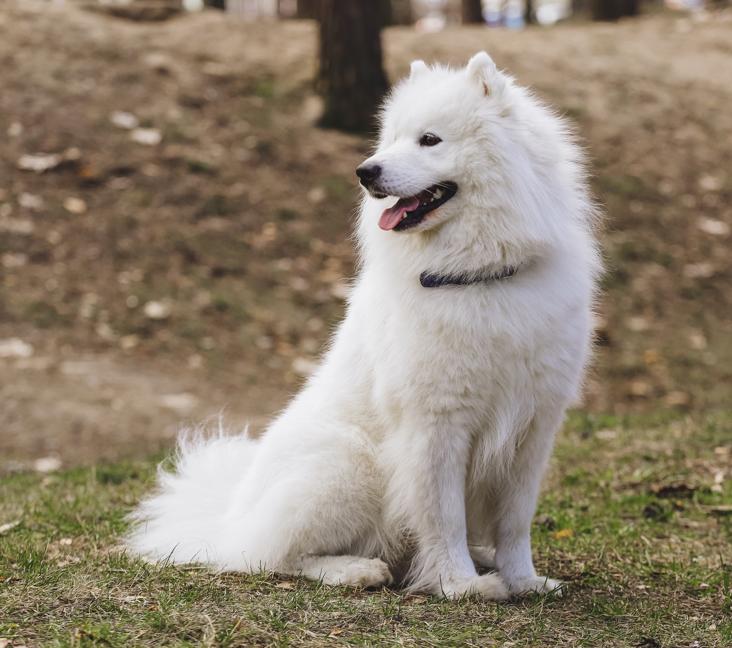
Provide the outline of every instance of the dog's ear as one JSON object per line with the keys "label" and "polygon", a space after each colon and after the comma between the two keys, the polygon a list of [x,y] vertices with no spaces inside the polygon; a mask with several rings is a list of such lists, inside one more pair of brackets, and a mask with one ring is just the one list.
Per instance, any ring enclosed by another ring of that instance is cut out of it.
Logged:
{"label": "dog's ear", "polygon": [[467,73],[470,78],[481,84],[485,95],[488,96],[503,89],[504,83],[504,79],[498,71],[494,62],[490,56],[485,51],[481,51],[473,56],[468,63],[467,68]]}
{"label": "dog's ear", "polygon": [[410,68],[410,79],[414,79],[428,70],[426,63],[422,60],[416,60],[411,63]]}

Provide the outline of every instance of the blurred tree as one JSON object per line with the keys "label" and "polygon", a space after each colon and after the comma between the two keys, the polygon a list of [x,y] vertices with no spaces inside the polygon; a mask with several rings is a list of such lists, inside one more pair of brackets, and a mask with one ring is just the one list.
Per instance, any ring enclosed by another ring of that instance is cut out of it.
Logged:
{"label": "blurred tree", "polygon": [[348,131],[361,132],[369,130],[373,125],[373,117],[378,105],[388,86],[382,63],[382,54],[380,32],[384,18],[383,11],[374,11],[374,0],[320,0],[319,8],[320,22],[320,66],[318,78],[318,87],[324,98],[325,105],[321,125]]}
{"label": "blurred tree", "polygon": [[413,23],[414,19],[411,0],[390,0],[391,10],[391,24],[400,25],[408,25]]}
{"label": "blurred tree", "polygon": [[524,20],[527,25],[535,23],[534,8],[534,0],[525,0],[524,11]]}
{"label": "blurred tree", "polygon": [[591,13],[593,20],[600,21],[616,21],[625,16],[636,16],[639,12],[639,0],[590,0]]}
{"label": "blurred tree", "polygon": [[318,19],[318,11],[321,0],[297,0],[297,18],[314,19]]}
{"label": "blurred tree", "polygon": [[482,0],[462,0],[462,21],[464,24],[475,23],[483,23],[482,4]]}

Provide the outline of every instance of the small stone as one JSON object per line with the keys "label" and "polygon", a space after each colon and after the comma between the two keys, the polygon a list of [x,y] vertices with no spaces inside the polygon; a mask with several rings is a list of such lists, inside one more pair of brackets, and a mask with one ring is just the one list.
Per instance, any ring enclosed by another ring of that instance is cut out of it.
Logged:
{"label": "small stone", "polygon": [[676,390],[670,392],[665,396],[664,400],[667,405],[673,407],[680,407],[685,406],[690,404],[690,398],[689,394],[681,391]]}
{"label": "small stone", "polygon": [[19,122],[12,122],[9,126],[6,132],[8,136],[12,138],[19,137],[24,131],[23,125]]}
{"label": "small stone", "polygon": [[56,471],[60,468],[62,464],[60,459],[54,456],[50,456],[37,459],[34,461],[33,466],[34,470],[41,473],[48,473]]}
{"label": "small stone", "polygon": [[131,139],[139,144],[149,146],[157,146],[162,140],[162,134],[158,129],[152,128],[137,128],[131,131]]}
{"label": "small stone", "polygon": [[124,350],[130,350],[138,346],[139,342],[139,337],[134,334],[128,334],[130,335],[125,335],[120,338],[120,347]]}
{"label": "small stone", "polygon": [[343,281],[338,281],[331,285],[330,291],[332,296],[340,300],[346,300],[350,293],[350,286],[347,282]]}
{"label": "small stone", "polygon": [[2,255],[2,266],[7,269],[17,268],[22,267],[26,265],[28,261],[28,255],[21,253],[6,253]]}
{"label": "small stone", "polygon": [[168,394],[160,397],[160,404],[164,407],[180,414],[186,414],[193,410],[198,403],[198,398],[189,393],[179,393],[177,394]]}
{"label": "small stone", "polygon": [[14,219],[6,218],[0,221],[0,231],[5,231],[16,234],[25,235],[31,234],[35,228],[33,221],[26,219],[22,219],[18,218]]}
{"label": "small stone", "polygon": [[117,336],[111,326],[106,322],[99,322],[95,327],[95,331],[97,335],[101,338],[106,341],[111,341],[115,340]]}
{"label": "small stone", "polygon": [[637,397],[645,397],[649,395],[651,391],[651,386],[645,381],[639,380],[635,380],[630,382],[628,390],[631,395]]}
{"label": "small stone", "polygon": [[730,225],[722,221],[704,217],[706,218],[701,218],[696,222],[699,229],[710,235],[717,236],[728,236],[731,230]]}
{"label": "small stone", "polygon": [[685,276],[692,279],[702,279],[712,277],[715,273],[715,268],[711,263],[705,262],[699,262],[701,263],[689,264],[685,266],[683,271]]}
{"label": "small stone", "polygon": [[638,316],[632,316],[626,319],[626,324],[629,329],[633,331],[638,332],[646,331],[648,328],[648,321],[644,317]]}
{"label": "small stone", "polygon": [[40,153],[38,154],[28,154],[20,157],[17,163],[17,167],[21,170],[30,171],[38,173],[42,173],[55,168],[60,165],[63,160],[63,156],[56,154],[50,154]]}
{"label": "small stone", "polygon": [[299,357],[293,360],[292,365],[292,370],[297,374],[304,377],[310,376],[314,372],[317,367],[317,363],[309,358]]}
{"label": "small stone", "polygon": [[326,190],[322,187],[318,186],[313,188],[308,192],[307,197],[308,201],[314,204],[319,204],[323,202],[326,198]]}
{"label": "small stone", "polygon": [[149,52],[144,58],[145,64],[156,71],[162,73],[170,73],[172,68],[172,63],[170,58],[166,54],[159,52]]}
{"label": "small stone", "polygon": [[77,197],[69,197],[65,199],[63,204],[64,208],[70,213],[78,215],[87,212],[87,206],[86,202],[82,199]]}
{"label": "small stone", "polygon": [[701,190],[713,192],[719,191],[723,187],[723,183],[722,178],[718,176],[709,175],[705,175],[700,177],[698,183]]}
{"label": "small stone", "polygon": [[187,365],[189,369],[195,370],[196,369],[200,369],[203,365],[203,359],[201,355],[197,354],[193,354],[188,357],[187,361]]}
{"label": "small stone", "polygon": [[691,347],[696,350],[703,350],[707,348],[707,340],[702,331],[694,330],[689,333],[688,338]]}
{"label": "small stone", "polygon": [[8,338],[6,339],[0,340],[0,358],[27,358],[33,355],[33,346],[18,338]]}
{"label": "small stone", "polygon": [[170,316],[172,309],[169,303],[161,301],[150,301],[145,304],[143,311],[146,317],[155,320],[161,320],[166,319]]}
{"label": "small stone", "polygon": [[22,193],[19,197],[18,202],[21,207],[31,210],[36,211],[42,210],[45,204],[44,199],[40,196],[28,193]]}
{"label": "small stone", "polygon": [[121,111],[114,111],[110,116],[110,120],[113,125],[119,128],[127,130],[133,130],[139,126],[139,120],[135,115],[129,112]]}

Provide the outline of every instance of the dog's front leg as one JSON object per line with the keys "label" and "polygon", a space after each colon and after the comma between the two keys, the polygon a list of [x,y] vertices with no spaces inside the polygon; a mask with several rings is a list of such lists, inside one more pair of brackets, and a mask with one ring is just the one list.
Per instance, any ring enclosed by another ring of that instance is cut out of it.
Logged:
{"label": "dog's front leg", "polygon": [[399,468],[394,500],[415,536],[417,543],[417,552],[410,572],[411,588],[430,591],[435,594],[451,598],[472,594],[495,600],[507,598],[508,594],[506,586],[497,574],[478,575],[470,555],[467,540],[465,498],[465,481],[470,448],[470,435],[458,426],[450,425],[449,421],[416,424],[402,440],[408,443],[408,460],[402,462]]}
{"label": "dog's front leg", "polygon": [[542,421],[537,417],[518,448],[507,478],[501,485],[499,492],[496,526],[496,543],[495,564],[513,596],[530,592],[562,594],[562,586],[559,581],[536,574],[532,558],[530,528],[536,505],[541,481],[553,444],[555,433],[561,424],[563,411],[545,415]]}

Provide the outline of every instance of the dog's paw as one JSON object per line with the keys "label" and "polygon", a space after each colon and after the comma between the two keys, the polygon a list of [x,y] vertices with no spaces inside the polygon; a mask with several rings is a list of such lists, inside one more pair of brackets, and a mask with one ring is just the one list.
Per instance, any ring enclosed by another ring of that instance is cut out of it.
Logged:
{"label": "dog's paw", "polygon": [[442,587],[440,592],[445,598],[449,598],[454,600],[464,597],[478,597],[487,600],[504,600],[510,597],[510,593],[506,585],[497,573],[488,573]]}
{"label": "dog's paw", "polygon": [[532,594],[550,594],[554,596],[561,597],[565,592],[566,586],[560,581],[543,576],[537,576],[521,579],[511,583],[509,587],[512,596],[520,596]]}
{"label": "dog's paw", "polygon": [[353,560],[346,564],[336,573],[330,573],[331,579],[334,584],[365,588],[373,588],[391,584],[393,579],[388,566],[385,562],[379,559],[372,559],[363,558]]}

